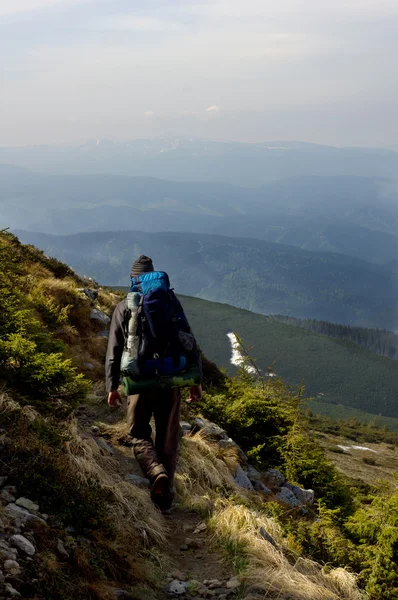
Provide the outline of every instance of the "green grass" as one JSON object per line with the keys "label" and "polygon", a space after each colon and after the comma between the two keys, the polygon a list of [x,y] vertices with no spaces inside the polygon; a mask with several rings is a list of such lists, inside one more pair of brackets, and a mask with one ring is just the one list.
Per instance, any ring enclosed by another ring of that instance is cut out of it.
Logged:
{"label": "green grass", "polygon": [[329,404],[325,402],[321,402],[314,400],[312,400],[307,402],[307,407],[314,413],[331,418],[345,421],[353,419],[366,423],[374,422],[379,427],[386,427],[392,431],[398,432],[398,418],[391,417],[387,417],[347,406]]}

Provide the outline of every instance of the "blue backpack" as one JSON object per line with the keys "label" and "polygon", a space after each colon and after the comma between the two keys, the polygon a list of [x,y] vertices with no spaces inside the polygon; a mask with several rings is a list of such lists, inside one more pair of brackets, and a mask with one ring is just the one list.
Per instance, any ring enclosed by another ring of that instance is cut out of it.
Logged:
{"label": "blue backpack", "polygon": [[170,286],[169,276],[164,272],[150,272],[131,278],[131,292],[140,294],[137,323],[137,335],[138,339],[137,360],[140,377],[168,376],[176,374],[184,370],[188,362],[187,355],[193,350],[194,340],[187,320],[181,305]]}

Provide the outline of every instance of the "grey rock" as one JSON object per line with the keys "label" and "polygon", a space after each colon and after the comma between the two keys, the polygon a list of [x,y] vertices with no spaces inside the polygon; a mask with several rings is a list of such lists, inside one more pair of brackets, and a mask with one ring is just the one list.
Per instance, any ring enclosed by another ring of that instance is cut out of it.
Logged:
{"label": "grey rock", "polygon": [[69,554],[64,545],[63,541],[60,539],[58,539],[57,542],[57,548],[58,554],[64,558],[69,558]]}
{"label": "grey rock", "polygon": [[21,523],[25,523],[31,520],[37,520],[45,524],[44,520],[35,515],[34,515],[24,508],[17,505],[13,503],[9,503],[5,508],[6,513],[8,513],[13,519],[17,519],[21,521]]}
{"label": "grey rock", "polygon": [[33,556],[36,552],[35,548],[31,542],[25,537],[19,534],[11,536],[10,541],[11,545],[17,548],[29,556]]}
{"label": "grey rock", "polygon": [[109,324],[111,320],[109,316],[105,313],[104,312],[97,309],[92,309],[91,311],[90,318],[98,322],[102,325],[107,325]]}
{"label": "grey rock", "polygon": [[260,536],[265,540],[267,541],[276,548],[278,547],[275,541],[271,535],[266,531],[264,527],[260,527],[259,532]]}
{"label": "grey rock", "polygon": [[245,464],[246,466],[248,463],[248,458],[246,455],[236,442],[231,438],[227,437],[228,438],[218,440],[218,444],[221,449],[231,448],[235,449],[237,453],[241,463]]}
{"label": "grey rock", "polygon": [[202,522],[201,523],[197,525],[193,532],[194,534],[198,534],[206,530],[207,528],[207,527],[206,523]]}
{"label": "grey rock", "polygon": [[95,440],[97,444],[101,450],[102,455],[110,454],[108,455],[114,455],[114,451],[112,447],[102,438],[95,438]]}
{"label": "grey rock", "polygon": [[315,494],[312,489],[306,490],[298,486],[286,483],[282,486],[287,488],[292,491],[301,504],[307,505],[313,503]]}
{"label": "grey rock", "polygon": [[136,486],[148,488],[150,484],[149,480],[145,478],[138,475],[132,474],[128,474],[125,476],[125,480]]}
{"label": "grey rock", "polygon": [[19,574],[21,570],[19,563],[15,560],[9,559],[4,562],[4,568],[5,572],[9,574],[14,576]]}
{"label": "grey rock", "polygon": [[39,505],[36,504],[29,499],[22,497],[21,497],[16,500],[15,504],[26,509],[31,512],[35,512],[39,511]]}
{"label": "grey rock", "polygon": [[98,426],[94,425],[90,427],[91,432],[95,435],[99,433],[100,432],[100,428]]}
{"label": "grey rock", "polygon": [[16,550],[6,546],[1,545],[0,548],[0,560],[4,561],[9,560],[15,560],[17,557],[17,552]]}
{"label": "grey rock", "polygon": [[270,469],[264,473],[264,477],[269,485],[272,487],[278,487],[282,486],[285,482],[286,480],[283,474],[279,471],[275,469]]}
{"label": "grey rock", "polygon": [[205,436],[213,438],[217,440],[228,439],[226,432],[221,428],[215,424],[205,419],[201,418],[195,418],[193,422],[197,429],[200,429]]}
{"label": "grey rock", "polygon": [[223,584],[222,583],[221,581],[217,580],[209,580],[208,583],[208,588],[211,589],[221,588]]}
{"label": "grey rock", "polygon": [[78,291],[85,294],[91,301],[95,301],[98,297],[98,290],[89,288],[78,288]]}
{"label": "grey rock", "polygon": [[21,595],[10,583],[6,583],[5,586],[5,591],[8,596],[12,598],[20,598],[21,596]]}
{"label": "grey rock", "polygon": [[187,588],[187,583],[185,582],[180,581],[176,579],[176,580],[171,581],[167,586],[165,590],[167,594],[172,595],[178,596],[182,595],[186,592]]}
{"label": "grey rock", "polygon": [[253,490],[253,485],[249,479],[246,473],[239,464],[238,466],[235,473],[234,480],[235,482],[238,486],[251,491]]}
{"label": "grey rock", "polygon": [[95,368],[93,364],[89,362],[85,362],[84,364],[83,362],[83,367],[87,370],[93,371]]}
{"label": "grey rock", "polygon": [[272,494],[272,491],[261,481],[254,481],[253,484],[255,490],[263,493],[268,495]]}
{"label": "grey rock", "polygon": [[280,490],[276,495],[276,497],[279,501],[288,506],[291,507],[301,506],[301,503],[294,494],[291,490],[286,487],[282,486]]}
{"label": "grey rock", "polygon": [[1,491],[0,496],[0,502],[3,504],[7,504],[15,501],[15,496],[13,492],[11,490],[13,489],[10,487],[6,487]]}
{"label": "grey rock", "polygon": [[180,424],[180,428],[182,429],[183,433],[183,434],[187,434],[192,430],[192,426],[189,422],[185,421],[181,421]]}
{"label": "grey rock", "polygon": [[248,477],[252,482],[257,481],[261,481],[261,477],[262,477],[260,472],[250,465],[247,465],[246,469],[246,473]]}
{"label": "grey rock", "polygon": [[109,331],[105,330],[104,330],[97,332],[97,337],[99,337],[108,338],[109,336]]}
{"label": "grey rock", "polygon": [[186,544],[182,544],[180,547],[180,551],[184,551],[184,552],[189,550],[189,546]]}
{"label": "grey rock", "polygon": [[241,585],[241,583],[237,577],[233,577],[227,582],[226,587],[229,589],[233,590],[238,589]]}

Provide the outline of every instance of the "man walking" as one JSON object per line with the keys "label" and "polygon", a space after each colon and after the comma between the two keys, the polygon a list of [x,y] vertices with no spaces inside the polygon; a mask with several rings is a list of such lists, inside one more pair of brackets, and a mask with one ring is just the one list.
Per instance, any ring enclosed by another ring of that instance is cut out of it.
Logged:
{"label": "man walking", "polygon": [[[176,466],[177,452],[180,433],[180,414],[181,396],[179,387],[158,387],[154,378],[153,383],[138,393],[127,396],[127,414],[128,430],[131,437],[135,456],[144,474],[150,480],[152,501],[163,512],[168,513],[172,506],[174,491],[173,485]],[[127,300],[123,299],[115,308],[111,324],[106,359],[106,381],[109,407],[115,408],[121,405],[121,399],[118,389],[120,381],[122,356],[127,344],[129,314]],[[134,262],[131,272],[132,288],[142,290],[141,283],[149,272],[156,275],[151,258],[142,255]],[[201,385],[192,386],[189,401],[201,400],[202,392]],[[192,336],[193,344],[191,353],[201,372],[200,356],[196,342]],[[154,416],[156,431],[155,445],[152,440],[150,420]]]}

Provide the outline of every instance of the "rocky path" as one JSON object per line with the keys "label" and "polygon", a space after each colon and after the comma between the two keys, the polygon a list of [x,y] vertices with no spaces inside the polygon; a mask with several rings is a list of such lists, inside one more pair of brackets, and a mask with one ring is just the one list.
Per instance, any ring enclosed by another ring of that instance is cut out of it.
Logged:
{"label": "rocky path", "polygon": [[[213,548],[207,526],[198,514],[184,509],[177,504],[172,514],[164,517],[168,527],[167,550],[170,566],[168,571],[165,575],[164,590],[159,597],[159,600],[178,598],[186,600],[205,598],[213,598],[221,600],[239,598],[241,585],[220,555]],[[148,482],[143,477],[137,462],[133,457],[129,438],[126,434],[125,410],[110,411],[106,404],[106,400],[102,387],[98,385],[90,396],[88,403],[81,406],[77,412],[78,423],[84,435],[92,436],[105,454],[109,454],[115,457],[122,477],[141,487],[148,487]]]}

